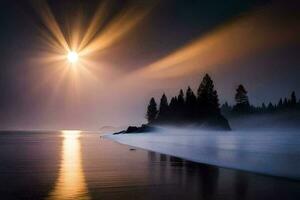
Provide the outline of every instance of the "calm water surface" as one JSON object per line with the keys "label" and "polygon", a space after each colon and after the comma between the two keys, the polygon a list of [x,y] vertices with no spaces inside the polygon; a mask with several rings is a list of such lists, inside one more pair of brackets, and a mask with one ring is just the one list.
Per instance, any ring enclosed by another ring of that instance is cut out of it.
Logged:
{"label": "calm water surface", "polygon": [[255,174],[194,163],[177,158],[142,150],[136,150],[99,137],[99,133],[71,131],[61,132],[0,132],[0,199],[6,200],[15,199],[31,199],[36,200],[43,199],[50,200],[79,199],[158,199],[235,199],[239,200],[248,199],[300,199],[300,182]]}

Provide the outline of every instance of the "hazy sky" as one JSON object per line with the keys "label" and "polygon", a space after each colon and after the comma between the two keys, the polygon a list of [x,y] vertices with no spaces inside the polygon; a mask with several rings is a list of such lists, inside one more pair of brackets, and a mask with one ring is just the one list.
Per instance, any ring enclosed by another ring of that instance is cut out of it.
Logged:
{"label": "hazy sky", "polygon": [[[277,101],[280,97],[289,95],[293,89],[300,95],[300,4],[297,0],[279,1],[263,0],[252,1],[229,0],[225,1],[209,0],[157,0],[149,1],[127,0],[102,1],[92,0],[51,0],[47,1],[37,0],[2,0],[0,8],[0,40],[1,44],[0,65],[0,129],[90,129],[94,130],[106,125],[117,126],[142,123],[144,119],[145,108],[151,95],[158,98],[164,91],[171,96],[189,85],[196,89],[204,73],[209,73],[215,82],[221,102],[233,102],[234,88],[241,83],[247,88],[251,103],[257,104],[263,101]],[[62,37],[69,46],[76,39],[83,44],[81,62],[81,66],[75,70],[70,68],[66,60],[53,60],[54,55],[63,57],[68,53],[57,45]],[[86,35],[86,43],[82,42]]]}

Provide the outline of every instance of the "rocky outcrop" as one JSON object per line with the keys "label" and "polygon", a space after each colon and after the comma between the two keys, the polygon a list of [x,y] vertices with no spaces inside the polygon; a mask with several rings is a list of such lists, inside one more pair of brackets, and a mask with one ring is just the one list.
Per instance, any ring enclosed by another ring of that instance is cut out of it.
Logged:
{"label": "rocky outcrop", "polygon": [[213,118],[209,118],[201,123],[199,125],[201,129],[210,130],[215,130],[226,131],[230,131],[231,129],[231,128],[227,119],[221,115],[218,116]]}
{"label": "rocky outcrop", "polygon": [[125,134],[140,133],[145,133],[150,132],[155,130],[155,128],[151,126],[143,124],[141,127],[134,126],[130,126],[125,130],[115,133],[114,134],[114,135],[121,134]]}

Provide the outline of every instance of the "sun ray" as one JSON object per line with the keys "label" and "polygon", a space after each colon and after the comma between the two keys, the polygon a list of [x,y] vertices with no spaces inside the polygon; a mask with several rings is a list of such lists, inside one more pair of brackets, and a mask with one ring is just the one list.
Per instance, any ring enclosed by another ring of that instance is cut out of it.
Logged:
{"label": "sun ray", "polygon": [[51,37],[52,39],[52,41],[57,43],[60,47],[66,50],[70,49],[69,48],[69,46],[65,37],[60,27],[55,18],[51,9],[48,5],[46,1],[43,0],[39,1],[35,1],[35,3],[34,5],[36,9],[35,9],[38,14],[41,18],[41,19],[45,26],[43,27],[46,28],[46,33],[44,29],[44,34],[48,36],[44,38],[50,39]]}
{"label": "sun ray", "polygon": [[[55,101],[58,94],[63,95],[59,98],[65,99],[70,104],[80,101],[82,89],[88,87],[94,87],[95,83],[99,84],[102,79],[107,79],[107,75],[111,76],[109,71],[116,70],[109,68],[110,64],[105,63],[97,60],[97,63],[93,62],[95,58],[95,53],[106,50],[117,42],[122,39],[137,27],[147,15],[154,6],[154,3],[149,3],[125,4],[126,6],[120,9],[115,10],[112,1],[102,1],[95,10],[91,17],[86,16],[81,6],[70,12],[75,14],[65,13],[60,13],[48,4],[46,0],[34,0],[33,7],[40,18],[38,26],[41,31],[40,38],[42,46],[38,48],[38,53],[32,61],[38,63],[38,66],[42,66],[43,74],[43,78],[37,87],[40,89],[45,88],[52,89],[49,102]],[[58,92],[64,90],[63,94]]]}
{"label": "sun ray", "polygon": [[95,38],[81,51],[82,55],[88,55],[93,53],[104,49],[110,46],[119,40],[123,37],[130,31],[147,15],[150,10],[149,8],[147,9],[142,9],[138,7],[132,7],[120,13],[113,19],[110,22],[104,30]]}
{"label": "sun ray", "polygon": [[85,33],[83,36],[79,46],[78,49],[80,51],[85,48],[87,44],[89,44],[96,35],[99,29],[100,30],[104,25],[105,20],[108,16],[109,12],[108,12],[111,2],[109,1],[105,1],[101,3],[100,3],[92,19],[91,20]]}

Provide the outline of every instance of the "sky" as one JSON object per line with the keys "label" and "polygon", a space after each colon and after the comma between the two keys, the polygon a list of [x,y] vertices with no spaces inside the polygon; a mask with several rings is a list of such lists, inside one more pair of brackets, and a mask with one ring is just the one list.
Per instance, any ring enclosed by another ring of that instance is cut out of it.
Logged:
{"label": "sky", "polygon": [[[74,129],[97,130],[104,126],[112,126],[116,127],[144,123],[145,109],[150,97],[154,96],[158,102],[163,92],[170,96],[178,93],[180,88],[186,89],[189,85],[196,90],[204,74],[210,74],[218,91],[220,102],[234,103],[234,92],[238,84],[243,84],[248,91],[250,102],[257,105],[265,101],[277,102],[280,97],[288,96],[293,90],[300,94],[300,36],[300,3],[295,0],[263,0],[251,1],[229,0],[225,1],[209,0],[154,0],[150,1],[128,0],[101,1],[97,0],[2,0],[0,8],[0,40],[1,44],[0,65],[0,129]],[[75,50],[80,54],[79,63],[74,66],[67,61],[66,56],[69,50]]]}

